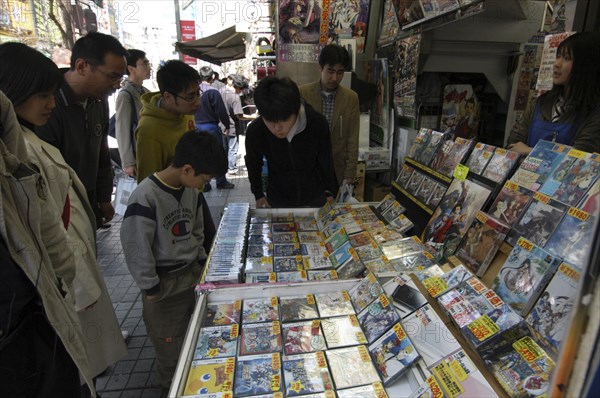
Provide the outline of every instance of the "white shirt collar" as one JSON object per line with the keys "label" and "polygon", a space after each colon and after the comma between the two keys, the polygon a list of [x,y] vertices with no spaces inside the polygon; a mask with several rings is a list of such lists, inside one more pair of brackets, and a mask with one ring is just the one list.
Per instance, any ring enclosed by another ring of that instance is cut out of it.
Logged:
{"label": "white shirt collar", "polygon": [[307,122],[305,108],[303,104],[302,103],[295,123],[290,130],[286,138],[289,142],[291,142],[295,135],[304,130]]}

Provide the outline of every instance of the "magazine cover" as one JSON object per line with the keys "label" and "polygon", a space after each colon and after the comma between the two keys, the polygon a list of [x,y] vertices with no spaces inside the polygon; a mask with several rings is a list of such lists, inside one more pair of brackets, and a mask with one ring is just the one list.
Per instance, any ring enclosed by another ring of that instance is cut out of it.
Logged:
{"label": "magazine cover", "polygon": [[283,330],[283,341],[284,353],[287,355],[291,355],[318,351],[326,349],[325,339],[321,331],[320,320],[314,320],[310,321],[306,321],[284,324],[282,328]]}
{"label": "magazine cover", "polygon": [[363,345],[349,347],[339,348],[326,351],[327,360],[335,383],[336,389],[341,389],[379,382],[380,380],[370,357],[367,347]]}
{"label": "magazine cover", "polygon": [[207,304],[206,311],[202,326],[216,326],[236,324],[240,324],[240,319],[242,303],[241,300],[237,300],[232,303],[211,303]]}
{"label": "magazine cover", "polygon": [[369,346],[369,350],[384,385],[389,385],[401,375],[420,358],[418,353],[403,329],[400,323],[395,323],[391,329]]}
{"label": "magazine cover", "polygon": [[308,270],[307,273],[308,279],[309,281],[314,280],[320,281],[325,280],[334,280],[339,279],[339,276],[336,270]]}
{"label": "magazine cover", "polygon": [[392,326],[395,322],[399,321],[400,318],[387,296],[388,295],[382,294],[360,313],[358,315],[359,322],[369,343],[371,343],[381,336],[384,332]]}
{"label": "magazine cover", "polygon": [[593,230],[595,218],[588,213],[573,207],[570,207],[551,237],[547,242],[545,248],[552,254],[558,257],[562,257],[566,261],[582,269],[586,266],[593,241],[594,234]]}
{"label": "magazine cover", "polygon": [[275,272],[298,271],[303,269],[303,265],[302,256],[296,256],[294,257],[275,257],[273,260],[273,269]]}
{"label": "magazine cover", "polygon": [[389,398],[383,386],[380,382],[377,382],[372,384],[368,385],[350,388],[336,391],[338,398]]}
{"label": "magazine cover", "polygon": [[339,317],[325,318],[321,320],[321,324],[327,345],[329,349],[353,345],[366,344],[367,340],[360,326],[358,319],[355,315],[348,315]]}
{"label": "magazine cover", "polygon": [[384,292],[374,273],[369,272],[363,279],[352,288],[348,292],[356,313],[360,312]]}
{"label": "magazine cover", "polygon": [[571,147],[544,140],[539,140],[530,153],[519,166],[511,180],[517,184],[536,192],[544,183],[553,170],[560,164]]}
{"label": "magazine cover", "polygon": [[406,187],[411,176],[415,169],[406,163],[404,163],[400,172],[397,178],[396,179],[396,183],[400,186],[404,188]]}
{"label": "magazine cover", "polygon": [[243,396],[263,394],[268,394],[280,391],[282,390],[281,358],[279,353],[254,355],[243,357],[238,357],[235,370],[234,396]]}
{"label": "magazine cover", "polygon": [[282,363],[284,382],[287,397],[296,396],[321,392],[326,391],[331,391],[334,389],[333,382],[329,373],[324,352],[316,352],[304,354],[285,356],[282,357]]}
{"label": "magazine cover", "polygon": [[278,320],[278,316],[279,312],[278,307],[278,301],[277,297],[271,297],[269,298],[247,299],[243,301],[242,322],[243,324],[254,323],[258,323]]}
{"label": "magazine cover", "polygon": [[319,312],[321,318],[336,316],[356,314],[355,313],[350,297],[347,291],[341,291],[337,292],[321,293],[315,295]]}
{"label": "magazine cover", "polygon": [[501,148],[496,148],[492,157],[483,172],[482,176],[491,180],[497,183],[502,183],[507,178],[519,159],[519,153]]}
{"label": "magazine cover", "polygon": [[539,296],[546,283],[554,272],[557,265],[557,259],[545,251],[524,238],[520,238],[509,255],[494,281],[492,289],[499,295],[502,300],[508,304],[522,316],[526,315]]}
{"label": "magazine cover", "polygon": [[430,220],[423,233],[423,241],[427,247],[438,260],[449,257],[454,254],[460,241],[465,235],[468,227],[487,201],[491,193],[491,189],[467,179],[463,181],[454,178],[451,184],[443,198],[434,212]]}
{"label": "magazine cover", "polygon": [[280,298],[280,312],[281,320],[285,322],[314,319],[319,317],[314,296],[311,294],[303,296],[283,297]]}
{"label": "magazine cover", "polygon": [[239,351],[239,356],[247,355],[271,353],[272,352],[280,352],[282,348],[282,342],[280,325],[279,321],[257,324],[250,324],[242,326]]}
{"label": "magazine cover", "polygon": [[[272,234],[272,238],[271,239],[273,244],[281,244],[298,243],[299,241],[298,236],[296,232],[283,232],[281,233],[276,233]],[[277,248],[275,248],[275,253],[277,250]]]}
{"label": "magazine cover", "polygon": [[186,384],[184,391],[184,395],[207,394],[213,394],[223,392],[232,392],[235,366],[235,358],[232,357],[228,358],[219,358],[204,360],[196,360],[192,361]]}
{"label": "magazine cover", "polygon": [[484,169],[492,157],[493,154],[496,147],[489,145],[478,142],[475,146],[471,154],[467,160],[466,165],[469,169],[473,173],[481,175]]}
{"label": "magazine cover", "polygon": [[433,373],[446,396],[458,396],[467,398],[496,397],[496,393],[486,380],[484,376],[474,364],[464,350],[460,350],[446,358],[432,369]]}
{"label": "magazine cover", "polygon": [[485,272],[492,261],[510,229],[510,226],[505,224],[494,218],[480,211],[476,216],[463,239],[460,243],[455,254],[465,266],[478,276],[482,276]]}
{"label": "magazine cover", "polygon": [[535,244],[543,247],[546,243],[560,222],[567,209],[567,206],[539,192],[535,192],[532,199],[519,220],[513,227],[507,240],[513,246],[519,237],[523,237]]}
{"label": "magazine cover", "polygon": [[288,283],[305,282],[309,279],[306,271],[301,270],[299,271],[277,272],[277,282],[286,282]]}
{"label": "magazine cover", "polygon": [[239,324],[233,324],[226,326],[205,327],[200,330],[196,346],[194,357],[195,360],[235,356],[237,352],[237,344],[239,333]]}
{"label": "magazine cover", "polygon": [[568,322],[570,314],[573,310],[573,300],[577,296],[577,292],[580,287],[581,272],[578,268],[564,262],[563,261],[558,268],[554,276],[538,300],[527,318],[527,322],[536,330],[558,351],[565,336],[568,330]]}
{"label": "magazine cover", "polygon": [[490,208],[489,214],[496,218],[500,221],[512,227],[522,215],[532,198],[534,193],[528,189],[511,181],[507,181],[497,196]]}

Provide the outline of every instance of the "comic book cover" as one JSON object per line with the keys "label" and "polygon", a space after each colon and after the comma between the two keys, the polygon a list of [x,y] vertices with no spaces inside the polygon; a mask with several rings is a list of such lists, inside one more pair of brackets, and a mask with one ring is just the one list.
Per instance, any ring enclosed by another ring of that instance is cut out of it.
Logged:
{"label": "comic book cover", "polygon": [[417,194],[416,193],[422,182],[425,176],[425,175],[417,170],[415,170],[412,175],[406,187],[405,186],[406,191],[413,195],[413,196]]}
{"label": "comic book cover", "polygon": [[242,324],[258,323],[278,320],[279,308],[277,297],[272,297],[266,298],[247,299],[243,301],[242,320]]}
{"label": "comic book cover", "polygon": [[298,271],[303,269],[303,265],[302,256],[295,256],[293,257],[275,257],[273,260],[273,269],[275,272]]}
{"label": "comic book cover", "polygon": [[316,231],[301,231],[297,232],[300,243],[317,243],[322,242],[322,236],[319,231],[314,230]]}
{"label": "comic book cover", "polygon": [[246,258],[245,267],[245,273],[269,272],[274,272],[273,263],[273,257],[256,257],[254,258]]}
{"label": "comic book cover", "polygon": [[377,299],[370,304],[360,313],[358,315],[359,322],[370,344],[371,343],[381,336],[384,332],[392,326],[395,322],[399,321],[400,317],[394,308],[386,294],[381,294]]}
{"label": "comic book cover", "polygon": [[295,223],[291,222],[287,222],[283,223],[273,223],[271,224],[272,230],[273,233],[294,232],[295,232],[296,227]]}
{"label": "comic book cover", "polygon": [[576,206],[584,195],[593,185],[600,175],[600,154],[593,154],[571,149],[563,160],[550,175],[540,189],[541,192],[554,198],[570,206]]}
{"label": "comic book cover", "polygon": [[376,208],[379,213],[383,213],[386,210],[396,202],[396,199],[394,195],[390,193],[389,193],[377,204]]}
{"label": "comic book cover", "polygon": [[258,283],[272,283],[277,282],[277,272],[257,272],[255,273],[247,273],[245,283],[249,284]]}
{"label": "comic book cover", "polygon": [[562,257],[566,261],[582,269],[586,266],[591,250],[594,234],[593,229],[594,227],[595,217],[584,211],[573,207],[570,207],[550,238],[547,242],[545,248],[552,254],[558,257]]}
{"label": "comic book cover", "polygon": [[273,354],[254,355],[242,357],[238,357],[235,369],[234,396],[243,396],[274,393],[282,390],[281,358],[279,353],[271,353]]}
{"label": "comic book cover", "polygon": [[364,345],[350,347],[338,348],[326,351],[327,360],[335,383],[336,389],[342,389],[374,383],[380,381],[378,374],[373,364],[367,347]]}
{"label": "comic book cover", "polygon": [[334,280],[339,279],[339,276],[336,270],[308,270],[307,273],[308,280],[311,281]]}
{"label": "comic book cover", "polygon": [[281,329],[279,321],[267,322],[269,323],[252,324],[242,325],[239,349],[239,356],[247,355],[262,354],[276,352],[280,352],[282,348],[282,344]]}
{"label": "comic book cover", "polygon": [[377,382],[372,384],[368,385],[350,388],[336,391],[338,398],[389,398],[383,386],[380,382]]}
{"label": "comic book cover", "polygon": [[235,324],[239,324],[240,320],[242,304],[241,300],[235,300],[234,302],[224,303],[211,303],[207,304],[204,318],[202,324],[203,327],[210,326],[218,326]]}
{"label": "comic book cover", "polygon": [[459,245],[455,254],[465,266],[478,276],[482,276],[488,268],[510,229],[509,226],[490,216],[480,211],[476,215],[475,219],[467,231],[465,236]]}
{"label": "comic book cover", "polygon": [[369,272],[361,281],[348,291],[351,301],[357,313],[361,312],[361,311],[383,293],[383,290],[374,274]]}
{"label": "comic book cover", "polygon": [[420,358],[418,353],[403,329],[400,323],[395,323],[389,330],[373,343],[369,346],[369,350],[384,385],[389,385],[395,380]]}
{"label": "comic book cover", "polygon": [[460,241],[465,235],[468,227],[487,201],[491,193],[489,188],[470,180],[454,179],[437,207],[423,233],[423,241],[438,261],[454,254]]}
{"label": "comic book cover", "polygon": [[233,325],[208,327],[202,328],[199,333],[194,355],[195,360],[215,358],[235,356],[237,352],[237,344],[239,333],[239,324],[231,324]]}
{"label": "comic book cover", "polygon": [[284,354],[291,355],[318,351],[326,349],[325,339],[321,330],[320,320],[310,320],[306,321],[282,324]]}
{"label": "comic book cover", "polygon": [[512,181],[507,181],[497,196],[490,208],[489,214],[496,218],[500,221],[512,227],[522,215],[532,198],[534,193],[530,190]]}
{"label": "comic book cover", "polygon": [[[458,136],[451,145],[451,149],[448,154],[444,154],[443,158],[440,162],[440,164],[437,168],[431,167],[447,177],[452,177],[455,169],[458,164],[463,164],[466,160],[467,156],[473,147],[474,145],[474,141],[470,139],[466,139]],[[447,141],[445,141],[444,146]]]}
{"label": "comic book cover", "polygon": [[512,344],[508,349],[503,352],[484,359],[488,368],[509,395],[515,397],[534,397],[541,396],[546,393],[550,384],[550,379],[555,365],[553,361],[541,347],[531,338],[531,337],[526,336]]}
{"label": "comic book cover", "polygon": [[471,154],[467,160],[466,165],[469,169],[473,173],[481,175],[484,169],[492,157],[493,154],[496,147],[479,142],[475,146]]}
{"label": "comic book cover", "polygon": [[408,157],[416,161],[418,161],[421,151],[427,146],[431,137],[431,130],[425,128],[421,128],[417,134],[413,143],[411,147],[407,153],[407,157]]}
{"label": "comic book cover", "polygon": [[433,208],[437,207],[446,192],[448,187],[445,185],[441,183],[435,183],[435,185],[432,190],[432,194],[431,195],[425,204],[432,208]]}
{"label": "comic book cover", "polygon": [[302,256],[303,261],[304,269],[308,270],[323,269],[329,269],[333,266],[331,262],[328,257],[323,255],[318,256]]}
{"label": "comic book cover", "polygon": [[277,282],[295,283],[300,282],[304,282],[308,281],[308,276],[306,270],[301,270],[298,271],[277,272]]}
{"label": "comic book cover", "polygon": [[507,240],[513,246],[519,237],[523,237],[535,244],[543,247],[546,243],[558,225],[567,210],[567,206],[539,192],[535,192],[532,199],[520,218],[509,233]]}
{"label": "comic book cover", "polygon": [[544,140],[539,140],[528,156],[523,161],[511,179],[513,182],[531,190],[536,191],[543,185],[547,178],[551,173],[561,162],[571,148],[567,146]]}
{"label": "comic book cover", "polygon": [[344,291],[324,293],[320,293],[315,295],[319,312],[321,318],[336,316],[356,314],[355,313],[348,291]]}
{"label": "comic book cover", "polygon": [[375,274],[387,273],[391,273],[395,271],[395,269],[392,265],[387,258],[380,258],[369,261],[364,262],[364,265],[367,270]]}
{"label": "comic book cover", "polygon": [[208,394],[213,394],[233,391],[233,387],[235,364],[235,358],[230,357],[228,358],[218,358],[203,360],[193,360],[191,364],[184,392],[185,395]]}
{"label": "comic book cover", "polygon": [[442,146],[447,137],[447,134],[437,131],[432,131],[431,134],[428,145],[423,149],[416,160],[423,165],[428,166],[431,162],[439,148]]}
{"label": "comic book cover", "polygon": [[354,255],[351,260],[344,263],[336,269],[337,274],[340,279],[349,279],[357,277],[365,270],[365,266],[358,256],[354,257]]}
{"label": "comic book cover", "polygon": [[298,236],[296,232],[285,232],[281,233],[276,233],[272,234],[272,243],[277,244],[283,244],[298,243],[299,241]]}
{"label": "comic book cover", "polygon": [[411,253],[406,256],[399,258],[397,262],[394,263],[396,270],[402,272],[412,272],[421,271],[438,264],[435,259],[427,250],[422,250],[421,252]]}
{"label": "comic book cover", "polygon": [[348,241],[348,236],[343,227],[336,232],[329,236],[324,242],[325,248],[329,254],[333,253]]}
{"label": "comic book cover", "polygon": [[483,172],[482,176],[487,178],[495,182],[500,183],[504,181],[507,178],[517,162],[519,158],[519,153],[501,148],[496,148],[492,157]]}
{"label": "comic book cover", "polygon": [[324,352],[320,352],[292,355],[286,355],[282,357],[284,383],[286,391],[286,396],[296,396],[321,392],[334,390],[333,382],[329,373]]}
{"label": "comic book cover", "polygon": [[568,321],[573,308],[573,300],[577,296],[577,292],[580,287],[581,274],[580,269],[567,263],[563,262],[558,268],[554,276],[538,300],[527,318],[527,322],[536,330],[558,351],[569,327]]}
{"label": "comic book cover", "polygon": [[267,245],[249,245],[247,248],[247,252],[246,257],[249,258],[273,257],[273,247],[272,243]]}
{"label": "comic book cover", "polygon": [[349,315],[345,316],[328,318],[321,319],[321,324],[327,345],[329,349],[353,345],[366,344],[367,340],[360,326],[358,319],[355,315]]}
{"label": "comic book cover", "polygon": [[317,310],[316,302],[314,296],[311,294],[302,296],[284,297],[280,297],[280,314],[282,322],[286,322],[315,319],[319,317]]}
{"label": "comic book cover", "polygon": [[447,397],[457,396],[473,398],[490,397],[497,397],[496,393],[486,380],[484,376],[475,365],[463,349],[446,358],[432,369],[433,374]]}
{"label": "comic book cover", "polygon": [[507,258],[494,281],[492,288],[500,297],[504,301],[522,316],[526,315],[541,293],[547,282],[554,272],[557,266],[557,258],[524,238],[520,238]]}
{"label": "comic book cover", "polygon": [[449,355],[461,349],[460,345],[456,340],[451,332],[433,309],[430,304],[426,304],[402,320],[402,324],[412,343],[416,348],[428,367],[431,367]]}
{"label": "comic book cover", "polygon": [[414,171],[414,168],[406,163],[404,163],[400,172],[397,178],[396,177],[396,182],[399,186],[404,188],[406,187],[411,176]]}
{"label": "comic book cover", "polygon": [[272,244],[273,242],[272,235],[270,232],[266,234],[250,234],[248,237],[248,245],[259,246]]}
{"label": "comic book cover", "polygon": [[457,287],[473,276],[473,274],[463,265],[461,264],[440,276],[434,276],[427,278],[422,281],[430,295],[435,298],[456,287]]}
{"label": "comic book cover", "polygon": [[421,184],[415,193],[415,195],[423,204],[427,203],[436,185],[436,181],[434,179],[424,176],[423,180]]}
{"label": "comic book cover", "polygon": [[375,241],[367,231],[363,231],[358,233],[350,235],[348,237],[351,244],[355,249],[358,247],[372,244]]}

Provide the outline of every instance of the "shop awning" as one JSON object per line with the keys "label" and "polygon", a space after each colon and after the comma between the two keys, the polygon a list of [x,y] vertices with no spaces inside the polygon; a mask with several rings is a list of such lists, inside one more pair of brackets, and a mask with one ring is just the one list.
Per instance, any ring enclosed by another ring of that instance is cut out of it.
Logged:
{"label": "shop awning", "polygon": [[245,58],[246,54],[246,32],[237,32],[235,25],[212,35],[197,40],[175,43],[176,50],[182,53],[205,61],[213,64],[220,65],[225,62]]}

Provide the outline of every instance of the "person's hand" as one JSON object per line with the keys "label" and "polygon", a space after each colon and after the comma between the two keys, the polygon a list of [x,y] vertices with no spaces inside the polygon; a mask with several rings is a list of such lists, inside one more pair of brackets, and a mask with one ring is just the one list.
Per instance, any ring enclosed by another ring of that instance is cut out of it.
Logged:
{"label": "person's hand", "polygon": [[355,179],[353,178],[345,178],[344,181],[344,183],[350,185],[354,185],[354,183]]}
{"label": "person's hand", "polygon": [[270,206],[266,197],[259,198],[261,199],[256,200],[256,207],[257,209],[262,208],[268,208],[272,207]]}
{"label": "person's hand", "polygon": [[508,149],[516,152],[522,155],[528,156],[531,151],[533,149],[525,144],[526,143],[521,142],[517,142],[517,143],[508,145]]}
{"label": "person's hand", "polygon": [[328,201],[330,204],[334,204],[335,202],[335,197],[333,196],[326,196],[327,203]]}
{"label": "person's hand", "polygon": [[224,130],[223,133],[224,136],[229,136],[229,133],[230,129],[228,128]]}
{"label": "person's hand", "polygon": [[159,294],[155,294],[157,295],[146,295],[146,299],[149,301],[154,301],[158,300],[159,296],[161,295]]}
{"label": "person's hand", "polygon": [[131,177],[135,177],[137,173],[137,167],[135,166],[127,166],[129,167],[124,167],[123,170],[124,173]]}
{"label": "person's hand", "polygon": [[102,203],[99,203],[99,209],[105,223],[109,222],[113,219],[115,212],[111,202],[106,202]]}

